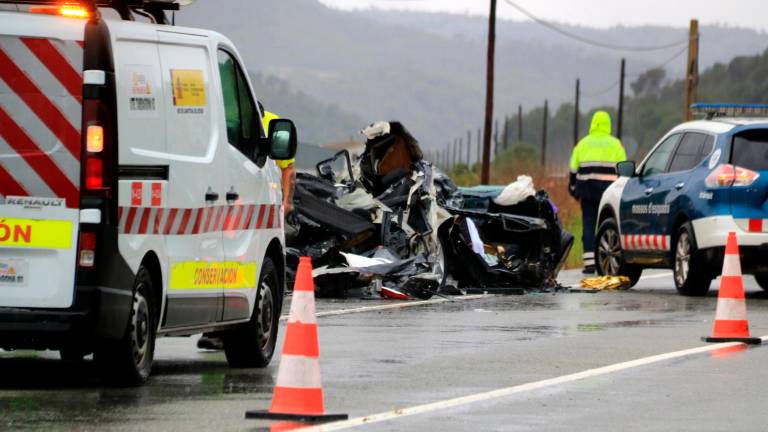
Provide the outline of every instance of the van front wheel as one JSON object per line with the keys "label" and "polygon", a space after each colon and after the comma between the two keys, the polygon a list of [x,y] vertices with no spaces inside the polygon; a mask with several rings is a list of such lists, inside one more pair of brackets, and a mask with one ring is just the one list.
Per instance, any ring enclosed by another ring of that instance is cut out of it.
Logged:
{"label": "van front wheel", "polygon": [[151,276],[148,270],[142,266],[137,273],[134,284],[132,306],[128,324],[123,339],[116,341],[102,341],[94,352],[94,359],[102,377],[106,382],[117,385],[136,386],[141,385],[146,382],[151,372],[153,362],[156,333],[156,324],[152,300],[153,285]]}
{"label": "van front wheel", "polygon": [[240,368],[266,367],[270,363],[276,345],[279,315],[279,280],[277,269],[270,258],[265,258],[263,264],[255,303],[250,321],[225,332],[223,336],[224,348],[229,367]]}

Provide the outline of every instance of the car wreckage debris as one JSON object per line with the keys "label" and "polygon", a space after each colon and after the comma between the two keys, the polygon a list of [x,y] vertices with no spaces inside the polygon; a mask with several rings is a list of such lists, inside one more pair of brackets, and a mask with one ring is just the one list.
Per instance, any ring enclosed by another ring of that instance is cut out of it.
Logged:
{"label": "car wreckage debris", "polygon": [[408,298],[428,299],[433,296],[483,292],[521,293],[523,289],[551,289],[557,287],[556,277],[571,248],[573,236],[562,228],[554,205],[544,191],[535,192],[531,178],[523,176],[508,186],[482,186],[474,188],[458,188],[448,176],[426,161],[416,140],[400,122],[378,122],[363,130],[367,138],[363,153],[354,162],[349,152],[345,150],[318,164],[316,174],[298,173],[293,211],[288,220],[286,233],[289,276],[296,269],[300,256],[310,256],[315,264],[314,276],[317,293],[319,297]]}

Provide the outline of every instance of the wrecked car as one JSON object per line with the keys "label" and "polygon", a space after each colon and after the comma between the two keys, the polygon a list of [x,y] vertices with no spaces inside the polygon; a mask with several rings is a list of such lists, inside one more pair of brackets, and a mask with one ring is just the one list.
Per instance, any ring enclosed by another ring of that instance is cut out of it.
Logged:
{"label": "wrecked car", "polygon": [[374,124],[364,131],[368,138],[364,151],[354,165],[347,150],[337,153],[333,158],[317,164],[317,175],[302,174],[298,175],[294,202],[296,211],[289,223],[295,231],[288,239],[289,268],[298,262],[298,255],[313,257],[315,282],[318,296],[345,297],[349,295],[378,296],[383,288],[397,296],[401,290],[420,298],[429,298],[437,291],[443,278],[440,245],[437,238],[438,214],[440,210],[436,203],[431,164],[426,163],[416,140],[399,122]]}
{"label": "wrecked car", "polygon": [[458,286],[468,291],[503,292],[511,288],[548,289],[557,287],[556,277],[566,259],[574,240],[573,236],[562,228],[557,215],[557,209],[544,191],[534,192],[531,181],[529,190],[510,199],[504,196],[504,191],[516,187],[522,182],[529,182],[530,178],[524,176],[506,187],[461,188],[463,200],[462,208],[446,208],[456,218],[440,227],[440,238],[443,246],[446,268],[459,270],[450,272],[457,280]]}
{"label": "wrecked car", "polygon": [[378,122],[363,130],[367,139],[363,153],[354,161],[348,151],[341,151],[332,158],[318,163],[314,174],[298,173],[293,212],[288,222],[287,239],[288,268],[295,269],[300,255],[313,258],[315,283],[318,297],[356,297],[429,298],[436,294],[454,294],[476,290],[484,291],[551,287],[573,241],[572,237],[560,227],[556,209],[544,192],[534,192],[531,185],[512,184],[506,187],[458,188],[449,177],[426,161],[416,140],[400,122]]}

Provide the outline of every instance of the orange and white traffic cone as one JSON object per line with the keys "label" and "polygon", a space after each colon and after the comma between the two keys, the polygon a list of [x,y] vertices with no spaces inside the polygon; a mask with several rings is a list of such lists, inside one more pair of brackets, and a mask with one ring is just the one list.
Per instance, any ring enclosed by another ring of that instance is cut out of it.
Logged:
{"label": "orange and white traffic cone", "polygon": [[730,232],[727,240],[715,319],[711,337],[704,337],[703,340],[707,342],[741,342],[751,344],[761,344],[761,338],[750,337],[742,272],[741,268],[739,250],[735,232]]}
{"label": "orange and white traffic cone", "polygon": [[316,423],[348,419],[348,414],[325,414],[319,362],[319,348],[318,329],[315,312],[314,288],[311,259],[307,257],[301,257],[297,271],[284,344],[271,406],[268,411],[246,411],[246,418],[257,419],[292,420]]}

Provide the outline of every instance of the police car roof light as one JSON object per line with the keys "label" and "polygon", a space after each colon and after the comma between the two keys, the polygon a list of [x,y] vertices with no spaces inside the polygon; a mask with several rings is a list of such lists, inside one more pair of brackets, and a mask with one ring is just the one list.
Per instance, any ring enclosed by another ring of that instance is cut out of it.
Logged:
{"label": "police car roof light", "polygon": [[768,104],[746,104],[724,103],[697,103],[690,106],[695,114],[703,116],[707,119],[719,117],[768,117]]}

